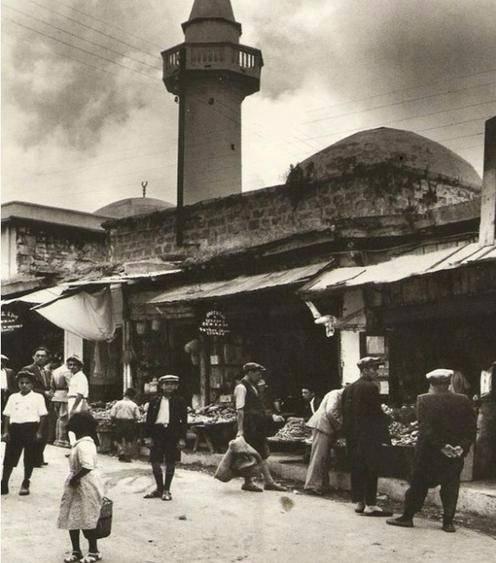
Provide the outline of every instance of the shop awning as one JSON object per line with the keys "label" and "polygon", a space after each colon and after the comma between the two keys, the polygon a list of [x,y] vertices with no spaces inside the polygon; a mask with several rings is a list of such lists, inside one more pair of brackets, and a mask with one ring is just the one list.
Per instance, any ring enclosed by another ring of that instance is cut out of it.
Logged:
{"label": "shop awning", "polygon": [[61,295],[66,288],[64,285],[60,285],[35,291],[22,296],[4,300],[2,300],[1,304],[2,306],[17,302],[23,302],[29,304],[39,304],[47,302],[57,298]]}
{"label": "shop awning", "polygon": [[151,299],[148,303],[156,305],[192,301],[214,299],[255,292],[280,287],[289,286],[305,282],[329,265],[329,261],[311,265],[284,270],[248,276],[240,276],[227,280],[208,282],[200,282],[183,286],[163,292]]}
{"label": "shop awning", "polygon": [[97,292],[89,293],[82,291],[64,296],[52,301],[38,305],[34,308],[38,313],[60,328],[77,335],[84,339],[91,341],[107,341],[113,338],[116,327],[122,323],[122,296],[121,287],[117,285],[112,287],[107,286]]}
{"label": "shop awning", "polygon": [[379,264],[363,267],[352,267],[340,268],[322,273],[308,283],[301,291],[305,294],[317,294],[323,292],[337,291],[348,288],[358,287],[369,284],[378,285],[391,283],[411,277],[425,275],[490,260],[496,260],[496,245],[480,247],[478,243],[472,243],[461,246],[452,247],[437,251],[423,254],[411,254],[400,256]]}

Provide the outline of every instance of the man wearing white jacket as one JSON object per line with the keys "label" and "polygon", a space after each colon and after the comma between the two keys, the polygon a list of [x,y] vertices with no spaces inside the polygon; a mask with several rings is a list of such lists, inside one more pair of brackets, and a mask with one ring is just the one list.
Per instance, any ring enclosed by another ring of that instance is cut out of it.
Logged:
{"label": "man wearing white jacket", "polygon": [[337,440],[337,436],[342,424],[342,415],[341,400],[344,389],[335,389],[325,395],[318,409],[307,423],[308,427],[312,428],[312,444],[309,465],[307,471],[306,480],[304,488],[306,491],[321,495],[327,491],[329,487],[329,473],[330,455],[331,449]]}

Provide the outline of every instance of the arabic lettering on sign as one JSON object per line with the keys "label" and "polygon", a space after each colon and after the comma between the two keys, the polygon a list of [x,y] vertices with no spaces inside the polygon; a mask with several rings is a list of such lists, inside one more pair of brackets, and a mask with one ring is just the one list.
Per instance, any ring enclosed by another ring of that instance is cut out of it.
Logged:
{"label": "arabic lettering on sign", "polygon": [[23,327],[17,314],[11,311],[7,311],[1,310],[1,332],[5,334],[6,333],[10,333]]}

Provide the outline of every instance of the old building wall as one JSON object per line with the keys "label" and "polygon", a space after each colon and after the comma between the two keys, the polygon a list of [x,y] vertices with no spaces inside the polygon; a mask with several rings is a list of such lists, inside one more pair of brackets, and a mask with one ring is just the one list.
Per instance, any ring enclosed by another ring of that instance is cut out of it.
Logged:
{"label": "old building wall", "polygon": [[176,209],[172,209],[140,217],[111,222],[107,226],[110,237],[110,257],[115,263],[148,258],[163,258],[169,255],[186,253],[190,256],[208,257],[235,250],[245,249],[300,233],[328,229],[339,219],[422,213],[438,207],[474,199],[478,194],[472,188],[443,177],[427,177],[417,171],[396,173],[392,167],[377,166],[369,169],[362,174],[337,178],[321,183],[279,186],[203,202],[183,208],[182,218],[185,247],[177,248],[175,242]]}
{"label": "old building wall", "polygon": [[106,260],[105,236],[101,233],[92,233],[56,226],[33,224],[16,224],[16,252],[17,274],[46,274],[51,273],[59,275],[63,275],[76,272],[87,266]]}

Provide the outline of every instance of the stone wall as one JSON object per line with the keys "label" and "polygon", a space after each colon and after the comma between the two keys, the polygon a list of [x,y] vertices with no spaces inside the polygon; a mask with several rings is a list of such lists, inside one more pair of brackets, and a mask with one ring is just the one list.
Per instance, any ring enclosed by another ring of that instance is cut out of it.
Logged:
{"label": "stone wall", "polygon": [[176,209],[171,209],[144,216],[109,222],[106,226],[110,236],[110,257],[112,261],[121,262],[153,258],[165,258],[171,255],[185,253],[189,256],[206,258],[231,251],[248,248],[310,231],[327,230],[340,219],[424,213],[438,207],[474,199],[479,195],[473,187],[466,187],[452,179],[429,176],[416,170],[399,172],[392,167],[379,165],[349,177],[344,176],[319,183],[278,186],[198,203],[183,209],[184,247],[177,248],[175,241]]}
{"label": "stone wall", "polygon": [[78,272],[91,265],[106,260],[105,233],[100,233],[75,229],[30,223],[16,224],[16,246],[17,274],[44,274],[53,273],[60,276]]}

